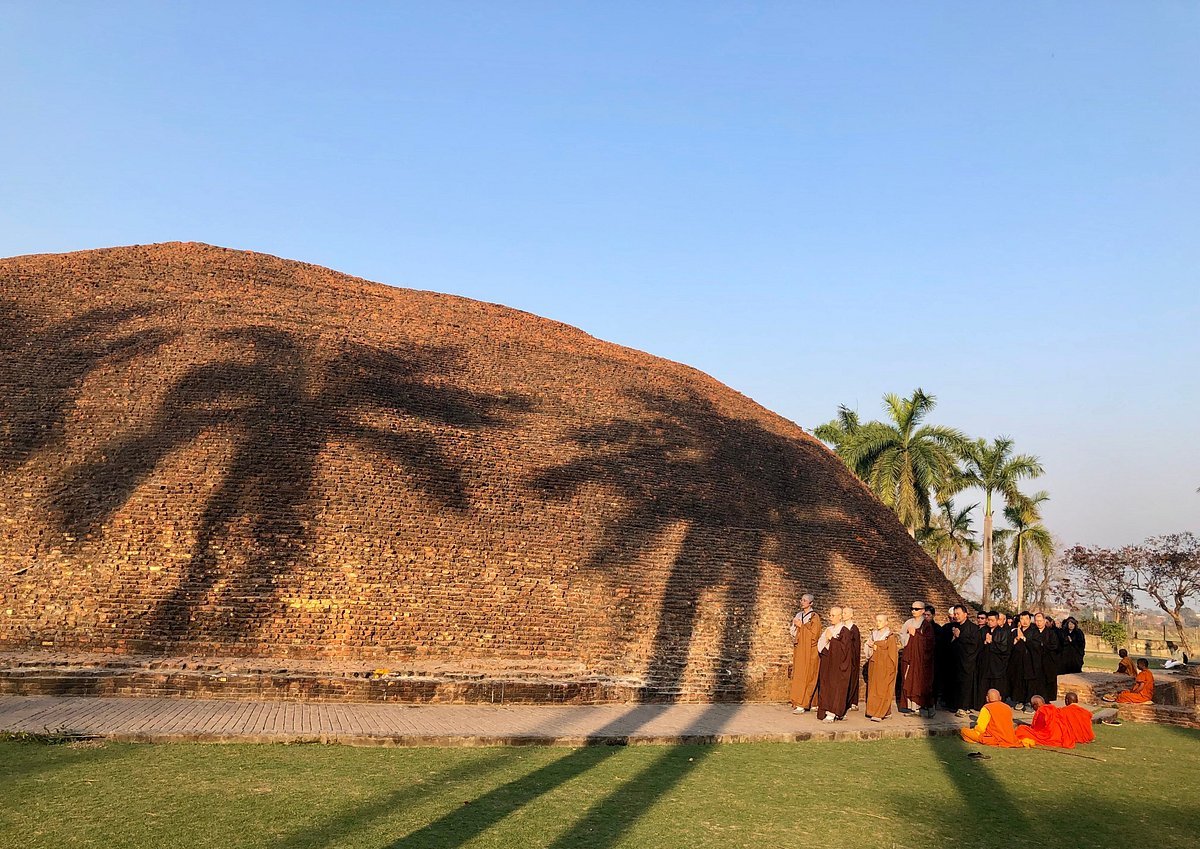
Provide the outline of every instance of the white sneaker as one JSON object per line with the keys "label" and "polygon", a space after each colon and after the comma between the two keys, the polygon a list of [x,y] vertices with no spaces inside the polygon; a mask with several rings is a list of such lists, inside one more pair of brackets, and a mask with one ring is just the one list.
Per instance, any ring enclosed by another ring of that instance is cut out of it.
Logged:
{"label": "white sneaker", "polygon": [[827,714],[823,722],[828,723],[832,723],[837,721],[837,717],[831,714]]}
{"label": "white sneaker", "polygon": [[853,704],[851,704],[849,708],[852,711],[856,711],[859,709],[857,703]]}
{"label": "white sneaker", "polygon": [[806,711],[806,709],[798,706],[798,707],[794,708],[792,712],[794,714],[804,714]]}

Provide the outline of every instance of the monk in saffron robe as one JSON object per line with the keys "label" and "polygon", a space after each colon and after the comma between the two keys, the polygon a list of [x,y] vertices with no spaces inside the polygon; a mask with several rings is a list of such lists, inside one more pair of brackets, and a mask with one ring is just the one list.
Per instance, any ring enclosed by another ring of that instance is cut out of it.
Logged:
{"label": "monk in saffron robe", "polygon": [[1134,662],[1128,655],[1128,651],[1123,648],[1118,651],[1120,660],[1117,670],[1117,674],[1124,674],[1135,678],[1137,671]]}
{"label": "monk in saffron robe", "polygon": [[1064,697],[1065,706],[1059,711],[1059,715],[1065,727],[1076,743],[1088,743],[1095,740],[1095,735],[1092,727],[1093,721],[1093,714],[1078,704],[1078,695],[1074,692],[1067,692]]}
{"label": "monk in saffron robe", "polygon": [[1144,658],[1139,658],[1137,662],[1138,673],[1135,678],[1133,688],[1122,692],[1115,697],[1105,697],[1105,701],[1113,701],[1126,704],[1143,704],[1152,702],[1154,687],[1154,678],[1148,667],[1148,661]]}
{"label": "monk in saffron robe", "polygon": [[818,641],[820,663],[817,699],[818,703],[817,714],[818,719],[825,722],[833,722],[844,717],[848,711],[851,677],[856,671],[858,658],[850,656],[851,642],[841,620],[842,612],[839,606],[830,609],[830,624],[822,633]]}
{"label": "monk in saffron robe", "polygon": [[875,627],[870,633],[865,646],[868,670],[867,675],[867,690],[866,715],[872,721],[880,721],[890,714],[894,699],[895,687],[899,658],[899,639],[889,628],[886,615],[878,614],[875,618]]}
{"label": "monk in saffron robe", "polygon": [[901,653],[900,660],[901,690],[900,713],[911,713],[915,710],[924,715],[932,716],[934,711],[934,695],[933,688],[936,639],[932,622],[925,618],[925,602],[913,602],[911,616],[902,627],[900,637]]}
{"label": "monk in saffron robe", "polygon": [[965,742],[1007,748],[1021,748],[1023,744],[1018,739],[1015,732],[1012,709],[1002,701],[1000,691],[991,688],[986,695],[987,701],[980,711],[974,728],[960,728],[960,735]]}
{"label": "monk in saffron robe", "polygon": [[1064,748],[1074,748],[1075,740],[1063,723],[1059,714],[1059,710],[1055,705],[1048,703],[1039,694],[1031,698],[1031,705],[1036,709],[1031,726],[1021,726],[1016,729],[1016,735],[1023,745],[1031,748],[1037,745]]}
{"label": "monk in saffron robe", "polygon": [[813,608],[814,595],[805,593],[801,599],[800,609],[792,620],[790,631],[794,642],[793,665],[790,698],[794,713],[801,714],[813,707],[818,683],[819,661],[817,643],[822,631],[821,618]]}

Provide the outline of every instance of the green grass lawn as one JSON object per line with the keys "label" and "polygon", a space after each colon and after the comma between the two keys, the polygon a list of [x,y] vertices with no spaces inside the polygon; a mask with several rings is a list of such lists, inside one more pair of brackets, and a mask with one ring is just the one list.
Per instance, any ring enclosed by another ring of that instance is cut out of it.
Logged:
{"label": "green grass lawn", "polygon": [[919,847],[938,846],[1193,847],[1200,824],[1194,789],[1200,763],[1200,733],[1130,724],[1099,730],[1098,742],[1075,750],[1104,762],[1045,751],[988,750],[992,759],[978,763],[965,757],[969,748],[952,739],[826,743],[562,748],[390,749],[311,745],[53,745],[0,742],[0,847],[265,847],[293,849],[304,847],[741,847]]}

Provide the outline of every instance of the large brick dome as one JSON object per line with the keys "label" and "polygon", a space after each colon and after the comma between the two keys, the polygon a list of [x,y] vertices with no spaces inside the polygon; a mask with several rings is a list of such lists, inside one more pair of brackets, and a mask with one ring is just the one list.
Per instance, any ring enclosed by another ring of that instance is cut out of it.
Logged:
{"label": "large brick dome", "polygon": [[177,243],[0,259],[0,649],[366,660],[535,669],[560,667],[640,682],[645,692],[669,698],[760,698],[778,695],[791,658],[787,622],[802,591],[815,592],[821,609],[839,600],[855,604],[861,622],[879,610],[901,618],[912,596],[929,597],[941,607],[956,598],[952,588],[894,518],[821,444],[794,425],[694,369],[592,338],[577,329],[502,306],[378,284],[260,254]]}

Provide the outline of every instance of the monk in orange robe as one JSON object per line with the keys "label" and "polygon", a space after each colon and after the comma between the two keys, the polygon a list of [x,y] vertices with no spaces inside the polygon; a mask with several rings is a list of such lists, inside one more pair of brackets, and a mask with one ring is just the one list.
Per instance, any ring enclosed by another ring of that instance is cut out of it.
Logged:
{"label": "monk in orange robe", "polygon": [[1016,735],[1023,745],[1031,748],[1037,745],[1064,748],[1074,748],[1075,740],[1063,723],[1056,706],[1046,702],[1042,696],[1034,696],[1031,700],[1031,704],[1036,710],[1031,726],[1021,726],[1016,729]]}
{"label": "monk in orange robe", "polygon": [[1119,664],[1117,670],[1117,674],[1124,674],[1134,678],[1137,673],[1133,660],[1129,658],[1127,650],[1123,648],[1119,650]]}
{"label": "monk in orange robe", "polygon": [[1078,695],[1074,692],[1067,692],[1064,697],[1065,706],[1058,712],[1064,726],[1076,743],[1088,743],[1095,740],[1095,735],[1092,727],[1093,719],[1092,713],[1078,704]]}
{"label": "monk in orange robe", "polygon": [[1107,696],[1105,701],[1113,701],[1126,704],[1143,704],[1152,702],[1154,687],[1154,678],[1148,667],[1148,661],[1144,658],[1139,658],[1137,662],[1138,673],[1135,678],[1133,688],[1122,692],[1113,699]]}
{"label": "monk in orange robe", "polygon": [[794,644],[790,700],[794,713],[801,714],[813,708],[817,687],[819,668],[819,658],[817,644],[822,631],[822,620],[813,607],[814,596],[806,593],[801,598],[800,609],[793,618],[790,629]]}
{"label": "monk in orange robe", "polygon": [[980,710],[975,728],[964,728],[960,730],[960,735],[965,742],[991,746],[1010,748],[1021,748],[1023,744],[1016,738],[1012,709],[1001,700],[1000,691],[991,688],[986,695],[987,702]]}

